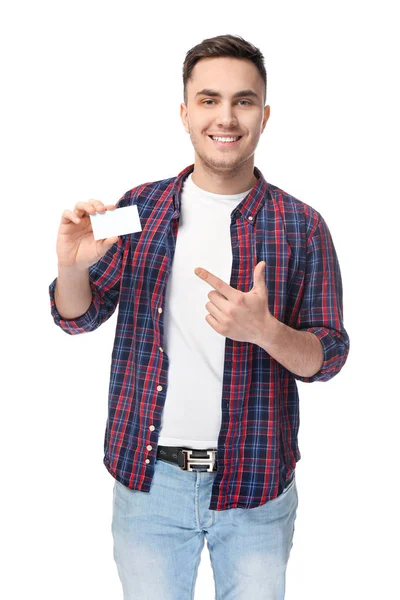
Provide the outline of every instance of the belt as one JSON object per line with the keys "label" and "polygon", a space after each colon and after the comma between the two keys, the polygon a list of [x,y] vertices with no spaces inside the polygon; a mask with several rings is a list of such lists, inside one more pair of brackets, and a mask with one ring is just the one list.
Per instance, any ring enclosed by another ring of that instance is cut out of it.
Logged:
{"label": "belt", "polygon": [[208,472],[217,471],[217,466],[216,459],[217,449],[196,449],[179,447],[165,446],[159,445],[157,449],[157,458],[164,461],[176,463],[180,466],[182,470]]}
{"label": "belt", "polygon": [[[182,470],[192,471],[209,472],[217,471],[217,461],[216,459],[217,449],[198,449],[179,447],[165,446],[159,445],[157,449],[157,459],[178,464]],[[285,489],[292,482],[294,475],[294,470],[289,478],[285,483],[282,489]]]}

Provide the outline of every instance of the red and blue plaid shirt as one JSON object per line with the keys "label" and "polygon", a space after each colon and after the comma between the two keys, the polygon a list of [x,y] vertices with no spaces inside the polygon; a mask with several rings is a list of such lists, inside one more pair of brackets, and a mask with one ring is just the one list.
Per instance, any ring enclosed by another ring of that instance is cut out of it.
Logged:
{"label": "red and blue plaid shirt", "polygon": [[[257,263],[264,259],[269,308],[274,317],[295,329],[314,332],[322,344],[324,356],[321,370],[311,377],[301,377],[290,372],[258,345],[226,339],[221,403],[222,417],[218,440],[217,467],[209,508],[213,510],[257,507],[278,495],[300,459],[298,444],[299,402],[296,379],[307,382],[327,381],[337,374],[345,363],[349,349],[349,339],[343,325],[342,284],[338,260],[328,227],[316,210],[267,182],[255,166],[254,173],[259,181],[231,213],[232,268],[230,286],[247,293],[253,286],[253,272]],[[111,316],[119,303],[115,340],[112,357],[107,420],[104,443],[104,464],[113,477],[129,488],[149,493],[154,473],[160,425],[168,387],[168,355],[164,350],[164,329],[165,293],[173,259],[180,217],[180,197],[183,181],[195,169],[192,164],[175,177],[141,185],[129,191],[119,200],[117,207],[137,204],[142,231],[121,237],[89,271],[93,300],[86,313],[75,319],[64,320],[57,311],[54,300],[55,279],[49,286],[51,312],[56,324],[70,335],[93,331]]]}

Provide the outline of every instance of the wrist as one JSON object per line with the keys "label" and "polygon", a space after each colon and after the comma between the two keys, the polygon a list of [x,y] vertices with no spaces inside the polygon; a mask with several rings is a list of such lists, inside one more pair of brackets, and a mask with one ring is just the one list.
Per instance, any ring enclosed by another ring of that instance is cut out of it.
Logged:
{"label": "wrist", "polygon": [[58,265],[58,272],[62,272],[61,271],[65,273],[72,274],[76,273],[77,274],[84,273],[88,272],[89,268],[87,265],[71,264],[66,264],[59,261],[57,267]]}
{"label": "wrist", "polygon": [[282,326],[283,324],[270,313],[269,314],[266,320],[265,325],[260,334],[258,341],[255,343],[268,352],[270,348],[274,346],[281,333]]}

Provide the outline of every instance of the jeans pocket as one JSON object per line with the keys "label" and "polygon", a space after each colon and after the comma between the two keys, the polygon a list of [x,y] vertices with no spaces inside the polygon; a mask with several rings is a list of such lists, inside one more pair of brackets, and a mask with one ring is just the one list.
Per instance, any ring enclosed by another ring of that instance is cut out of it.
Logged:
{"label": "jeans pocket", "polygon": [[283,491],[280,495],[286,494],[287,493],[292,489],[295,484],[295,472],[291,481]]}

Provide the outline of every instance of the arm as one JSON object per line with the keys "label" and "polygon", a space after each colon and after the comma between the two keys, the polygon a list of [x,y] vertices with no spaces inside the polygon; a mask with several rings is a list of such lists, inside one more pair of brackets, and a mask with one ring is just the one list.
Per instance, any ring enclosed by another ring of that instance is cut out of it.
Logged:
{"label": "arm", "polygon": [[[73,307],[68,303],[68,311],[69,311],[78,313],[88,305],[84,313],[74,318],[67,312],[67,319],[59,312],[56,303],[57,277],[49,286],[51,313],[56,324],[67,333],[71,335],[93,331],[109,318],[114,312],[118,304],[120,284],[123,268],[123,256],[126,238],[120,237],[99,261],[90,267],[86,273],[67,272],[63,269],[59,270],[61,286],[67,286],[80,287],[79,296],[76,303]],[[86,288],[86,281],[90,289]],[[60,303],[60,311],[63,307]],[[84,286],[83,290],[80,286]]]}
{"label": "arm", "polygon": [[271,315],[271,322],[268,327],[268,336],[265,336],[258,344],[273,358],[283,366],[297,376],[306,377],[312,377],[321,369],[324,358],[323,346],[317,337],[312,333],[308,331],[298,331],[284,324]]}
{"label": "arm", "polygon": [[92,301],[92,291],[89,280],[89,268],[80,270],[75,267],[60,266],[59,264],[54,297],[56,308],[63,319],[73,319],[86,313]]}
{"label": "arm", "polygon": [[[93,259],[88,260],[91,254],[100,255],[101,249],[96,246],[91,229],[87,229],[87,225],[81,223],[82,236],[78,230],[74,237],[73,227],[78,227],[79,220],[90,207],[86,207],[86,203],[77,203],[75,213],[71,211],[65,211],[66,215],[60,226],[58,241],[58,250],[59,260],[58,277],[49,286],[51,313],[55,323],[70,335],[92,331],[98,327],[114,313],[119,299],[120,281],[123,273],[125,248],[129,247],[125,236],[119,237],[108,249],[97,262],[93,263]],[[129,205],[136,198],[137,187],[123,195],[114,208]],[[80,243],[80,237],[87,235],[86,248],[82,248],[82,255],[85,260],[70,261],[68,253],[74,256],[81,248],[77,249],[74,245]],[[63,238],[67,238],[71,235],[70,247],[66,246]],[[60,252],[63,257],[60,264]]]}
{"label": "arm", "polygon": [[307,244],[307,263],[300,305],[294,327],[290,327],[274,319],[272,326],[273,335],[269,332],[268,343],[263,339],[259,345],[286,368],[293,373],[296,379],[306,382],[327,381],[339,372],[345,363],[349,352],[349,338],[343,324],[342,283],[338,259],[329,230],[322,217],[319,215],[318,223]]}

